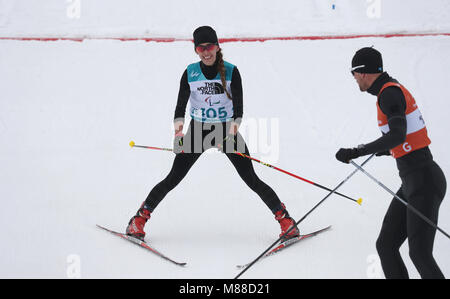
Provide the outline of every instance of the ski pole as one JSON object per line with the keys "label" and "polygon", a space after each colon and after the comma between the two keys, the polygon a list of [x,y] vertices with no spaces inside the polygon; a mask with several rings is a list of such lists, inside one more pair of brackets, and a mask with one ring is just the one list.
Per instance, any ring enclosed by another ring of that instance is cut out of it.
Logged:
{"label": "ski pole", "polygon": [[[250,159],[259,163],[266,166],[281,172],[308,183],[325,190],[330,191],[332,190],[328,188],[312,181],[306,179],[294,174],[267,163],[261,161],[257,159],[247,155],[239,152],[235,152],[235,154],[237,154],[243,157]],[[338,192],[334,192],[335,194],[351,200],[361,205],[362,201],[362,197],[357,200],[345,195]]]}
{"label": "ski pole", "polygon": [[[288,230],[281,236],[269,247],[253,261],[242,271],[234,278],[236,279],[238,278],[244,273],[252,266],[262,257],[274,246],[286,235],[297,226],[309,215],[320,205],[339,188],[351,178],[358,170],[359,169],[356,169],[349,175],[332,190],[331,189],[330,193],[326,196],[309,211],[299,220],[297,221],[295,226],[293,226]],[[373,154],[367,158],[361,165],[362,166],[366,164],[375,154]]]}
{"label": "ski pole", "polygon": [[130,141],[129,145],[131,146],[129,147],[134,147],[150,149],[159,150],[168,151],[173,152],[173,149],[168,148],[152,147],[150,146],[136,145],[134,141]]}
{"label": "ski pole", "polygon": [[401,198],[395,193],[370,174],[364,169],[360,166],[352,161],[349,162],[352,164],[359,170],[365,174],[385,190],[392,195],[403,204],[405,205],[407,209],[408,209],[414,213],[427,223],[450,239],[450,235],[440,228],[428,218],[420,212],[410,204]]}
{"label": "ski pole", "polygon": [[[308,183],[325,190],[330,191],[332,190],[328,188],[319,184],[306,179],[294,174],[284,170],[272,165],[261,161],[257,159],[242,153],[235,151],[234,153],[241,156],[252,160],[276,170],[291,176]],[[173,151],[172,149],[166,148],[153,147],[149,146],[137,145],[132,141],[128,144],[132,147],[144,148],[148,149],[159,150],[169,151]],[[343,197],[355,202],[360,205],[362,204],[362,198],[357,199],[357,200],[350,197],[346,195],[336,192],[335,193],[335,194]]]}

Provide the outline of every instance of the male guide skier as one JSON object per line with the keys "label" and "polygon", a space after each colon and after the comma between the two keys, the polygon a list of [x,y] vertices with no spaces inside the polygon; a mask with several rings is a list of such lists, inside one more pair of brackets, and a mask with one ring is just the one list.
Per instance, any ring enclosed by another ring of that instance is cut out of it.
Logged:
{"label": "male guide skier", "polygon": [[[377,153],[377,156],[384,155],[390,155],[395,158],[402,183],[397,195],[419,211],[433,222],[437,224],[439,208],[446,192],[446,179],[441,169],[433,159],[429,146],[431,142],[423,118],[414,98],[408,90],[396,80],[383,71],[382,54],[370,46],[357,51],[352,60],[351,72],[362,92],[367,92],[377,97],[376,103],[378,124],[383,136],[375,141],[353,148],[341,148],[336,154],[336,158],[340,161],[346,163],[361,156]],[[409,278],[408,271],[400,255],[399,247],[408,239],[410,257],[422,278],[445,278],[432,254],[436,230],[394,197],[385,216],[376,246],[386,278]]]}

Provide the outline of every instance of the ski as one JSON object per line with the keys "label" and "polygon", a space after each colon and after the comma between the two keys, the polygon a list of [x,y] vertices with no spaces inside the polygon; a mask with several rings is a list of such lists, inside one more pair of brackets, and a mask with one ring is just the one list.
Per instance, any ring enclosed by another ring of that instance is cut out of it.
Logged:
{"label": "ski", "polygon": [[[312,237],[331,228],[331,225],[316,231],[303,235],[301,235],[297,237],[291,238],[287,240],[282,242],[276,247],[271,250],[262,256],[260,259],[273,255],[294,244],[307,238]],[[240,269],[246,268],[251,263],[246,263],[248,264],[241,265],[237,265],[237,268]]]}
{"label": "ski", "polygon": [[168,257],[164,255],[155,249],[151,247],[144,241],[134,237],[121,233],[111,230],[97,224],[96,226],[99,228],[104,230],[133,243],[153,253],[166,260],[179,266],[184,266],[188,263],[183,263],[175,261]]}

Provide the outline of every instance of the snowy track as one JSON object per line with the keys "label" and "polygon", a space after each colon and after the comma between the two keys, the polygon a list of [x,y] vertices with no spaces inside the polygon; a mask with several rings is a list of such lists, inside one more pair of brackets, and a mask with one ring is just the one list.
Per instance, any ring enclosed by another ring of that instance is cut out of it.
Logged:
{"label": "snowy track", "polygon": [[[69,278],[75,265],[83,278],[233,278],[237,273],[235,264],[254,258],[278,237],[279,226],[266,206],[240,179],[229,161],[221,153],[209,152],[201,157],[178,187],[170,193],[153,214],[146,229],[151,243],[169,256],[189,257],[187,268],[179,268],[98,230],[95,223],[109,223],[114,230],[124,230],[129,220],[154,185],[164,178],[170,169],[173,157],[171,153],[129,148],[129,140],[152,146],[172,147],[172,120],[181,75],[187,65],[197,60],[191,42],[158,43],[87,40],[81,43],[66,41],[49,42],[2,40],[0,44],[0,139],[0,196],[2,200],[0,222],[6,242],[0,242],[0,277],[38,277]],[[244,114],[243,133],[248,141],[252,156],[331,188],[335,186],[354,170],[351,166],[337,162],[333,156],[339,147],[356,145],[373,140],[379,136],[376,119],[375,98],[360,92],[349,71],[351,57],[358,48],[373,45],[383,53],[386,70],[414,94],[428,127],[434,157],[450,180],[450,164],[448,135],[450,102],[447,92],[448,80],[450,36],[379,38],[309,41],[233,42],[222,44],[225,59],[237,65],[243,78],[244,94]],[[255,265],[244,278],[362,278],[383,276],[376,264],[375,241],[391,196],[362,174],[357,174],[338,191],[364,201],[362,206],[334,195],[300,225],[302,232],[332,224],[333,230]],[[259,164],[254,164],[257,174],[275,190],[294,218],[299,219],[328,193]],[[394,191],[400,186],[394,159],[379,157],[367,164],[367,170]],[[449,240],[438,234],[435,245],[435,256],[445,275],[450,276]],[[450,202],[448,194],[441,207],[439,226],[450,230]],[[408,257],[408,247],[401,248],[412,277],[419,277]],[[267,140],[272,131],[272,138],[266,147],[255,141],[255,132]],[[280,36],[280,27],[272,27],[268,22],[264,32]],[[5,35],[9,22],[0,18],[0,31]]]}

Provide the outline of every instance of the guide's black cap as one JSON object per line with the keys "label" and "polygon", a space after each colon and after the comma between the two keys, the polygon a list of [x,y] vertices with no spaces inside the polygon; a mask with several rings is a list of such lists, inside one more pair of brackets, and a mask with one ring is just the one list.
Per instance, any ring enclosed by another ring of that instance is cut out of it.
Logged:
{"label": "guide's black cap", "polygon": [[383,73],[383,64],[382,57],[381,53],[372,47],[366,47],[357,51],[354,56],[352,60],[352,65],[351,72],[374,74],[375,73]]}

